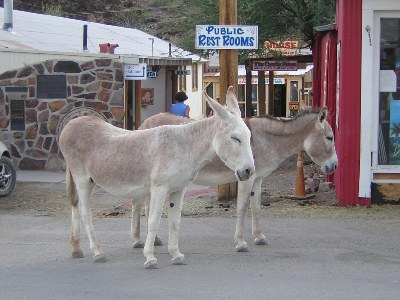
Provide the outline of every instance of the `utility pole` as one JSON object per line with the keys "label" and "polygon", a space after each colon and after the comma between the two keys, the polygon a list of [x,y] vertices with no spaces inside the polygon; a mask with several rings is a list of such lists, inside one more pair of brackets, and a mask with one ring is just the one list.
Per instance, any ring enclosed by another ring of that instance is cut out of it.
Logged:
{"label": "utility pole", "polygon": [[[233,86],[236,93],[237,93],[238,76],[238,50],[225,49],[221,49],[219,57],[220,67],[220,104],[225,105],[226,103],[226,92],[229,86]],[[219,25],[237,25],[237,0],[219,0]],[[228,201],[232,198],[237,196],[237,183],[232,183],[218,186],[218,201]]]}

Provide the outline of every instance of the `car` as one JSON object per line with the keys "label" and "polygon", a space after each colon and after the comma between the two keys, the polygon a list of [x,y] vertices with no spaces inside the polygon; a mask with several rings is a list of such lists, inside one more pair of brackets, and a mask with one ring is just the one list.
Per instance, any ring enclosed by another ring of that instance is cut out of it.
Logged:
{"label": "car", "polygon": [[12,160],[10,152],[4,143],[0,141],[0,155],[1,153],[0,162],[0,197],[4,197],[9,195],[13,190],[16,183],[16,169]]}

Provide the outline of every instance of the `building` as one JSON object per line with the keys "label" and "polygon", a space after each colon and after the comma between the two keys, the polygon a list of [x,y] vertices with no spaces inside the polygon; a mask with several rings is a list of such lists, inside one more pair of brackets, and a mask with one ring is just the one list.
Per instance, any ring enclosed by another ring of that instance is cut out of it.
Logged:
{"label": "building", "polygon": [[138,128],[143,120],[152,115],[169,110],[175,93],[180,90],[185,90],[189,97],[188,103],[191,108],[191,117],[201,117],[203,112],[202,85],[202,73],[204,60],[199,57],[139,30],[13,10],[6,6],[0,9],[0,24],[4,24],[0,34],[0,137],[11,149],[17,167],[23,169],[46,169],[53,170],[63,168],[63,160],[58,148],[58,134],[68,120],[77,116],[87,114],[94,114],[117,126],[132,129]]}
{"label": "building", "polygon": [[339,166],[333,177],[340,205],[368,205],[372,203],[399,202],[400,196],[400,158],[399,154],[400,120],[400,2],[396,0],[336,0],[336,25],[318,29],[317,42],[313,49],[314,59],[314,99],[318,99],[316,105],[327,105],[330,109],[332,117],[331,122],[334,126]]}
{"label": "building", "polygon": [[[313,66],[310,64],[303,69],[299,69],[295,71],[274,71],[274,111],[273,115],[281,117],[290,117],[293,113],[293,104],[299,104],[302,100],[307,104],[311,104],[309,93],[311,89],[312,81],[312,72]],[[259,96],[259,83],[257,71],[252,71],[251,84],[251,93],[252,115],[256,116],[261,115],[270,114],[268,107],[269,97],[267,92],[264,97]],[[238,88],[237,95],[243,118],[245,116],[246,108],[246,80],[247,82],[245,65],[238,65]],[[209,94],[215,98],[219,98],[221,92],[219,86],[219,72],[209,72],[204,73],[203,84]],[[264,77],[265,90],[268,90],[269,84],[269,72],[266,70]],[[265,110],[260,111],[259,107],[264,107]],[[262,100],[264,105],[260,106]]]}

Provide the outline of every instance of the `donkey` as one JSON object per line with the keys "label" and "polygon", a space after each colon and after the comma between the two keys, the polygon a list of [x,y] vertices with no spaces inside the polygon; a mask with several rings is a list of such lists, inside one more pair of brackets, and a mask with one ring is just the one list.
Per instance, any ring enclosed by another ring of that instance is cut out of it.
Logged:
{"label": "donkey", "polygon": [[[235,233],[236,249],[240,252],[248,251],[248,247],[243,235],[245,215],[250,202],[252,217],[252,233],[255,239],[255,244],[260,245],[268,244],[266,238],[262,231],[259,218],[259,213],[261,209],[261,203],[260,199],[262,179],[266,177],[279,167],[284,160],[304,148],[313,161],[320,166],[323,172],[329,174],[336,169],[338,162],[335,148],[333,131],[327,120],[327,108],[315,109],[307,107],[302,110],[295,119],[277,118],[269,116],[245,119],[252,134],[252,148],[255,162],[256,172],[247,182],[238,182],[237,211],[237,220]],[[225,166],[220,159],[216,158],[201,169],[194,182],[198,185],[212,186],[235,182],[235,174]],[[161,113],[145,120],[139,129],[144,129],[167,124],[179,124],[193,122],[193,120],[181,118],[167,113]],[[133,246],[141,246],[139,229],[140,210],[132,205],[132,228]],[[160,238],[156,236],[157,245],[161,244]]]}
{"label": "donkey", "polygon": [[145,268],[157,268],[157,260],[154,255],[154,239],[159,226],[163,206],[167,195],[169,194],[168,220],[169,228],[169,239],[168,248],[173,264],[183,264],[184,256],[178,249],[178,236],[183,198],[186,186],[195,178],[199,170],[214,158],[218,156],[235,175],[236,181],[248,180],[254,172],[254,162],[250,144],[250,131],[240,117],[240,110],[234,94],[233,87],[229,87],[227,93],[228,106],[225,108],[216,101],[207,96],[208,103],[216,113],[216,117],[202,120],[184,125],[168,125],[146,130],[130,131],[118,128],[94,116],[85,116],[71,120],[63,129],[60,136],[60,147],[67,166],[67,192],[72,208],[72,229],[71,234],[72,256],[76,258],[83,257],[79,239],[80,231],[80,215],[86,230],[95,261],[105,261],[105,255],[95,236],[89,202],[89,198],[96,184],[112,195],[123,197],[134,197],[141,200],[150,194],[150,206],[148,228],[148,233],[143,252],[146,259],[144,264]]}

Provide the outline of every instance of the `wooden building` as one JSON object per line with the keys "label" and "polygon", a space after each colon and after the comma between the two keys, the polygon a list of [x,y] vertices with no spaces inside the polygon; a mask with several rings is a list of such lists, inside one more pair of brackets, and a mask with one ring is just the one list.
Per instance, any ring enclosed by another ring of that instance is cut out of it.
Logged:
{"label": "wooden building", "polygon": [[313,52],[314,58],[314,97],[316,106],[327,105],[331,114],[330,121],[334,128],[339,165],[332,179],[336,187],[337,196],[340,205],[369,205],[370,203],[399,202],[400,196],[400,78],[400,2],[396,0],[336,0],[336,24],[318,28]]}

